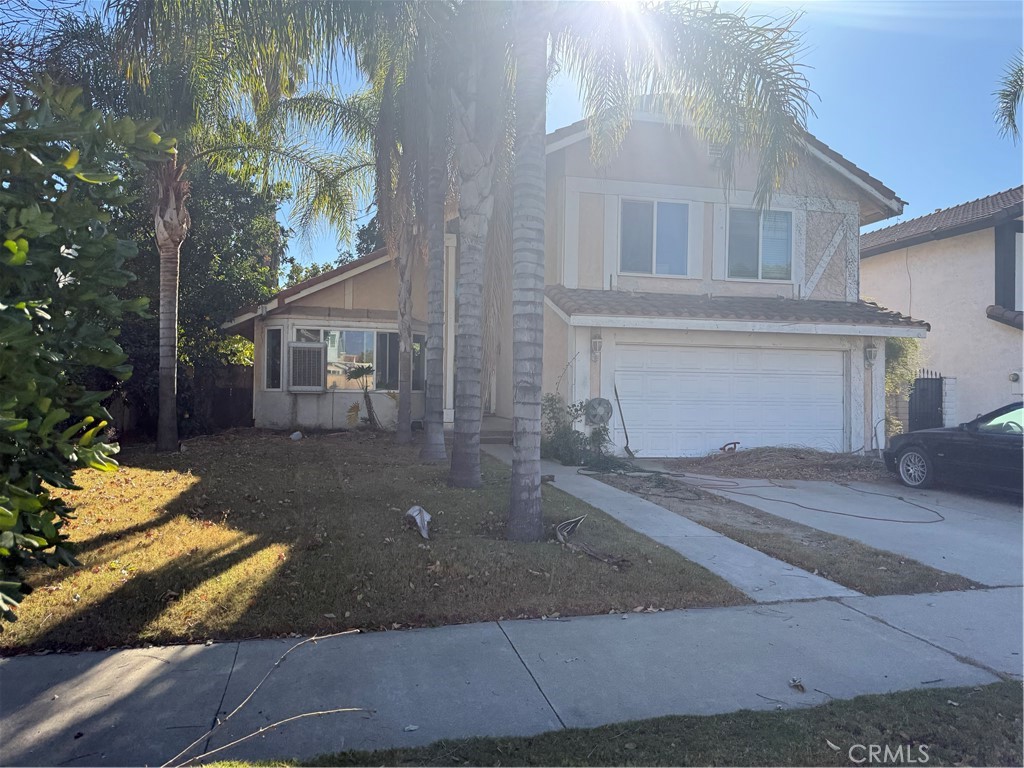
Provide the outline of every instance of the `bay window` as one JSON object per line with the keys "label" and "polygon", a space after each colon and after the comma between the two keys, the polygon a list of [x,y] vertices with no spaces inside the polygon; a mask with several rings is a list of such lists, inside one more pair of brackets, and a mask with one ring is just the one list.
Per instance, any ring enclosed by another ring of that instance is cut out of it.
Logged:
{"label": "bay window", "polygon": [[[360,379],[349,381],[348,372],[359,365],[371,365],[374,370],[371,388],[378,390],[397,390],[399,381],[399,334],[395,332],[316,328],[296,328],[294,341],[320,343],[326,345],[326,390],[361,390],[364,382]],[[419,392],[424,389],[424,363],[425,335],[414,334],[412,354],[412,389]],[[268,367],[268,382],[271,375]]]}

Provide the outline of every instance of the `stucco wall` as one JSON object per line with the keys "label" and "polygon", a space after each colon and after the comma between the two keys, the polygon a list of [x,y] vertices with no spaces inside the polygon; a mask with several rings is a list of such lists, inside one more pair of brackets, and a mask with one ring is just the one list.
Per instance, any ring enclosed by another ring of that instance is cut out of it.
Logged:
{"label": "stucco wall", "polygon": [[[617,156],[600,169],[591,163],[589,140],[579,141],[549,155],[549,186],[552,166],[565,167],[565,188],[549,189],[549,215],[553,198],[564,199],[565,222],[547,228],[548,254],[560,252],[558,270],[548,264],[547,277],[550,284],[555,277],[566,286],[689,294],[738,295],[835,300],[856,300],[858,284],[857,265],[860,190],[823,163],[807,155],[788,174],[772,201],[772,208],[793,212],[792,279],[759,281],[726,278],[727,222],[729,206],[750,206],[756,182],[756,168],[749,159],[738,164],[733,190],[723,192],[720,174],[704,143],[696,140],[689,132],[650,122],[636,122]],[[626,198],[677,200],[690,206],[687,276],[647,276],[619,273],[619,230],[620,200]]]}
{"label": "stucco wall", "polygon": [[[543,393],[554,393],[559,380],[562,376],[569,358],[568,349],[568,327],[558,314],[549,307],[545,305],[544,314],[543,386]],[[567,395],[566,380],[571,381],[571,374],[567,374],[563,378],[560,391],[563,396]]]}
{"label": "stucco wall", "polygon": [[605,202],[603,195],[584,193],[579,195],[579,271],[578,288],[604,289],[602,277],[602,262],[605,244],[604,239],[605,229],[604,224]]}
{"label": "stucco wall", "polygon": [[[342,281],[290,302],[291,307],[309,306],[354,309],[374,309],[395,311],[397,307],[398,274],[392,261],[386,261],[370,269],[359,273]],[[418,258],[414,258],[412,273],[412,294],[413,316],[418,319],[426,319],[427,312],[426,265]]]}
{"label": "stucco wall", "polygon": [[564,153],[557,152],[547,156],[545,239],[545,284],[556,284],[561,282],[562,258],[562,245],[564,241]]}
{"label": "stucco wall", "polygon": [[1022,332],[987,318],[984,310],[994,302],[994,231],[989,229],[919,245],[867,258],[861,261],[861,292],[863,297],[930,323],[931,331],[922,343],[924,366],[956,379],[956,420],[961,423],[1009,402],[1020,392],[1009,381],[1009,372],[1021,370]]}

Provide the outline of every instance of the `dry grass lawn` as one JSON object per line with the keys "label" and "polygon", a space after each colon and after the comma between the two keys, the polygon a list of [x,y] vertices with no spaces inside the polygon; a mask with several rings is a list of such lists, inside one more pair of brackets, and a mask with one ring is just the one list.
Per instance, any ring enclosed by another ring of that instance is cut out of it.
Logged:
{"label": "dry grass lawn", "polygon": [[[19,610],[19,621],[0,634],[0,652],[223,640],[336,631],[346,628],[387,629],[511,618],[739,604],[750,601],[723,580],[557,489],[545,487],[545,524],[552,537],[555,523],[587,513],[578,535],[595,548],[629,559],[633,566],[619,571],[601,562],[564,551],[557,543],[515,544],[502,540],[510,472],[499,463],[485,459],[485,484],[479,491],[449,489],[445,466],[418,463],[417,448],[396,448],[388,436],[362,432],[310,437],[296,443],[279,434],[246,431],[188,442],[186,453],[160,455],[144,450],[127,451],[118,474],[83,471],[76,476],[83,490],[67,494],[79,515],[68,531],[80,550],[81,568],[33,572],[30,582],[37,588]],[[403,526],[403,512],[418,503],[434,516],[431,542]]]}
{"label": "dry grass lawn", "polygon": [[678,459],[665,462],[672,470],[724,477],[777,480],[818,480],[844,483],[860,481],[864,482],[895,483],[894,476],[887,471],[880,459],[870,456],[825,452],[806,448],[762,447],[723,453],[716,453],[703,457]]}

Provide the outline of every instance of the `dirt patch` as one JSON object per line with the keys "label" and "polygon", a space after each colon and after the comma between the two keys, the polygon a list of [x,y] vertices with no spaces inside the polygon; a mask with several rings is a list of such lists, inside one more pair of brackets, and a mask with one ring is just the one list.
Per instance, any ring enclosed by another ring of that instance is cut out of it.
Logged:
{"label": "dirt patch", "polygon": [[978,588],[984,586],[959,575],[946,573],[901,555],[873,548],[859,542],[794,522],[715,495],[665,475],[637,476],[609,474],[594,476],[613,487],[633,493],[763,553],[867,595],[913,594]]}
{"label": "dirt patch", "polygon": [[712,454],[704,457],[678,459],[664,462],[666,466],[677,471],[726,477],[781,480],[822,480],[843,483],[858,481],[888,483],[894,482],[893,476],[886,470],[882,461],[876,457],[839,453],[833,453],[801,448],[766,447],[732,452]]}

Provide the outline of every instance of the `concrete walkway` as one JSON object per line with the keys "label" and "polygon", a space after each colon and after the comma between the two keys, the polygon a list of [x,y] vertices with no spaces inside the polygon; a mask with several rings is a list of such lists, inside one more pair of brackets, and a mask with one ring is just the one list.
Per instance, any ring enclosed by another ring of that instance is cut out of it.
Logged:
{"label": "concrete walkway", "polygon": [[[566,467],[554,462],[543,461],[542,473],[554,475],[554,486],[605,512],[619,521],[718,575],[758,602],[856,596],[857,592],[773,558],[633,494],[617,489],[591,477],[579,474],[576,467]],[[511,447],[506,445],[488,445],[483,447],[487,453],[507,463],[511,463]]]}
{"label": "concrete walkway", "polygon": [[[590,726],[669,714],[710,714],[737,710],[803,707],[857,695],[923,687],[976,685],[1021,675],[1021,588],[889,598],[862,597],[670,612],[492,623],[337,637],[300,646],[279,665],[243,709],[198,747],[209,751],[281,720],[309,712],[355,707],[361,710],[293,720],[217,754],[210,759],[263,759],[306,758],[332,751],[422,745],[441,739],[483,735],[529,735],[565,727]],[[173,757],[244,700],[295,640],[261,641],[0,659],[0,765],[160,765]],[[800,677],[807,692],[800,693],[787,685],[791,677]]]}
{"label": "concrete walkway", "polygon": [[692,479],[701,487],[724,497],[781,517],[828,532],[855,539],[875,548],[902,554],[943,571],[959,574],[988,586],[1020,586],[1024,580],[1024,548],[1022,544],[1022,510],[1019,500],[1003,497],[989,497],[943,489],[916,490],[893,484],[851,483],[847,485],[816,481],[724,480],[694,475]]}

